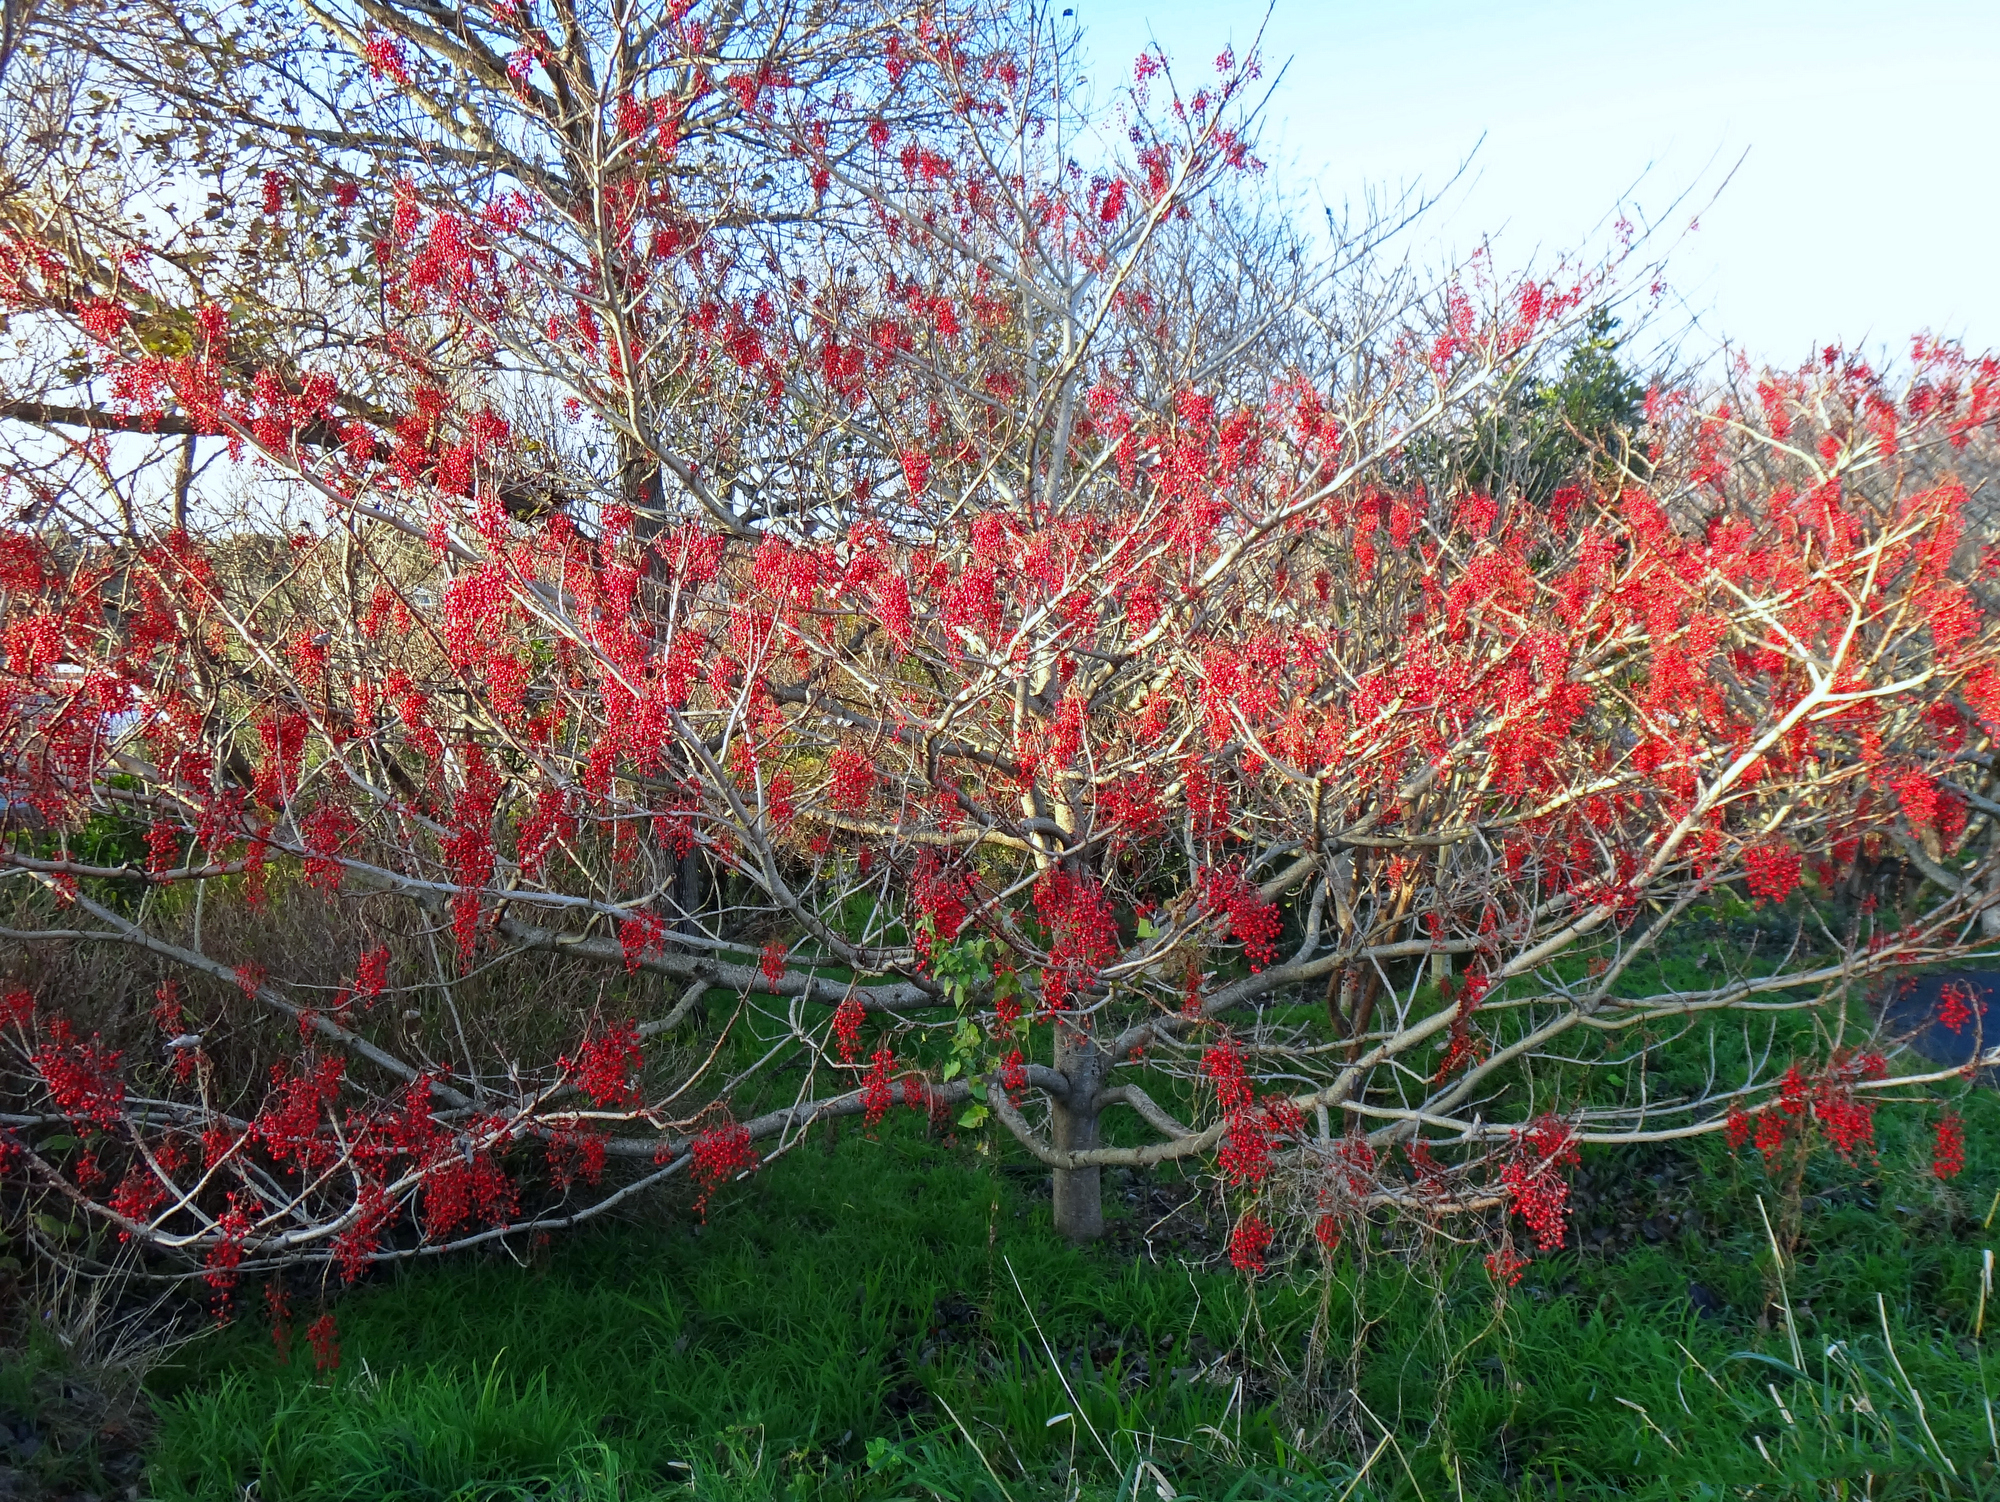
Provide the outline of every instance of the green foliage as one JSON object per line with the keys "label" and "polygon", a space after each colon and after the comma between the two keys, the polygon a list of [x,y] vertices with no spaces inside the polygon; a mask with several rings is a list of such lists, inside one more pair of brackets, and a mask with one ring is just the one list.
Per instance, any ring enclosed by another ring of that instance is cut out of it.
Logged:
{"label": "green foliage", "polygon": [[1557,377],[1535,387],[1528,401],[1525,422],[1530,471],[1538,475],[1552,475],[1591,459],[1637,427],[1644,413],[1645,389],[1620,360],[1619,321],[1601,306],[1588,315],[1580,338],[1571,348]]}
{"label": "green foliage", "polygon": [[[1645,387],[1622,362],[1619,322],[1605,307],[1590,312],[1578,337],[1553,375],[1531,382],[1514,401],[1494,408],[1475,430],[1446,441],[1432,459],[1467,488],[1492,494],[1511,487],[1536,504],[1546,502],[1557,488],[1602,465],[1639,424],[1644,413]],[[1642,456],[1632,455],[1628,460],[1642,477],[1647,473]]]}

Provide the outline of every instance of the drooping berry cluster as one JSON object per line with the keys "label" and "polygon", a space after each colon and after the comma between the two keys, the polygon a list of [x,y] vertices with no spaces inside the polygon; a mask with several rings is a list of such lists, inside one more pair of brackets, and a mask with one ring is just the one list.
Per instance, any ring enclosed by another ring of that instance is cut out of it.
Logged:
{"label": "drooping berry cluster", "polygon": [[619,923],[618,938],[625,968],[628,974],[636,973],[643,961],[660,953],[665,944],[665,925],[656,914],[641,909]]}
{"label": "drooping berry cluster", "polygon": [[858,994],[850,992],[835,1010],[831,1024],[834,1041],[842,1063],[851,1064],[859,1051],[862,1031],[866,1017],[866,1009]]}
{"label": "drooping berry cluster", "polygon": [[599,1107],[629,1104],[636,1096],[636,1073],[644,1061],[635,1021],[629,1019],[585,1041],[573,1059],[564,1057],[559,1066]]}
{"label": "drooping berry cluster", "polygon": [[872,796],[875,780],[874,769],[866,757],[851,748],[841,747],[834,750],[829,757],[830,787],[830,801],[835,809],[844,812],[857,812],[866,808]]}
{"label": "drooping berry cluster", "polygon": [[1965,1139],[1963,1121],[1959,1113],[1953,1112],[1941,1119],[1936,1126],[1933,1147],[1932,1170],[1936,1177],[1942,1180],[1952,1179],[1962,1172],[1965,1164]]}
{"label": "drooping berry cluster", "polygon": [[893,1102],[894,1096],[890,1075],[895,1063],[893,1053],[886,1048],[875,1051],[871,1057],[871,1066],[864,1077],[859,1093],[864,1109],[864,1126],[871,1130],[878,1125]]}
{"label": "drooping berry cluster", "polygon": [[1211,911],[1228,915],[1230,935],[1243,943],[1245,955],[1254,973],[1277,958],[1276,941],[1282,930],[1283,922],[1282,911],[1244,878],[1239,864],[1207,870],[1202,877],[1202,900]]}
{"label": "drooping berry cluster", "polygon": [[1232,1266],[1238,1271],[1254,1276],[1265,1271],[1267,1254],[1275,1239],[1272,1227],[1256,1213],[1252,1212],[1242,1216],[1233,1228],[1229,1243],[1229,1255]]}
{"label": "drooping berry cluster", "polygon": [[690,1147],[691,1166],[697,1187],[696,1209],[705,1218],[706,1208],[715,1189],[735,1175],[754,1169],[760,1161],[747,1128],[738,1123],[728,1123],[705,1132],[695,1138]]}
{"label": "drooping berry cluster", "polygon": [[1475,970],[1461,978],[1448,976],[1441,987],[1441,999],[1447,1004],[1456,1004],[1458,1009],[1448,1029],[1444,1048],[1434,1078],[1434,1083],[1443,1083],[1464,1066],[1476,1063],[1485,1057],[1487,1050],[1486,1038],[1475,1028],[1474,1017],[1489,986],[1489,977]]}
{"label": "drooping berry cluster", "polygon": [[1568,1122],[1553,1116],[1544,1116],[1525,1132],[1515,1134],[1512,1156],[1502,1170],[1501,1181],[1513,1209],[1527,1224],[1540,1250],[1557,1250],[1564,1245],[1566,1230],[1566,1207],[1571,1187],[1560,1171],[1579,1161],[1574,1130]]}
{"label": "drooping berry cluster", "polygon": [[760,972],[768,988],[773,994],[777,994],[786,974],[789,951],[784,941],[773,939],[763,947],[760,957]]}
{"label": "drooping berry cluster", "polygon": [[[69,1019],[58,1017],[46,1024],[44,1041],[30,1057],[60,1111],[75,1121],[112,1129],[122,1121],[126,1086],[118,1071],[123,1053],[104,1049],[96,1034],[86,1043],[77,1039]],[[24,997],[26,992],[9,992]]]}
{"label": "drooping berry cluster", "polygon": [[1118,948],[1118,927],[1103,885],[1089,874],[1052,866],[1035,884],[1033,900],[1036,912],[1050,930],[1052,939],[1043,978],[1043,1010],[1057,1014],[1067,1009],[1078,993],[1096,984],[1098,971],[1116,955]]}
{"label": "drooping berry cluster", "polygon": [[1503,1246],[1488,1254],[1483,1261],[1489,1274],[1496,1284],[1504,1288],[1518,1285],[1528,1264],[1527,1260],[1510,1246]]}
{"label": "drooping berry cluster", "polygon": [[1768,902],[1774,905],[1782,905],[1799,883],[1802,861],[1800,853],[1788,845],[1769,844],[1745,849],[1743,856],[1747,885],[1754,901],[1759,905]]}

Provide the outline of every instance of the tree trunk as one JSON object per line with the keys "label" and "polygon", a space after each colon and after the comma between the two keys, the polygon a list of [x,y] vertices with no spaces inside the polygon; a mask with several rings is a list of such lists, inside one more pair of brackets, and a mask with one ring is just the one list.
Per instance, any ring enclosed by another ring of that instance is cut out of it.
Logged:
{"label": "tree trunk", "polygon": [[674,927],[675,932],[693,938],[699,934],[698,915],[704,907],[706,896],[703,865],[699,851],[691,848],[678,862],[675,879],[674,902],[679,911]]}
{"label": "tree trunk", "polygon": [[[1054,1066],[1070,1080],[1067,1095],[1053,1100],[1052,1145],[1061,1151],[1079,1151],[1100,1147],[1100,1117],[1093,1104],[1101,1086],[1104,1058],[1091,1035],[1058,1025]],[[1100,1167],[1053,1170],[1053,1201],[1055,1229],[1068,1239],[1081,1242],[1100,1238],[1104,1232]]]}

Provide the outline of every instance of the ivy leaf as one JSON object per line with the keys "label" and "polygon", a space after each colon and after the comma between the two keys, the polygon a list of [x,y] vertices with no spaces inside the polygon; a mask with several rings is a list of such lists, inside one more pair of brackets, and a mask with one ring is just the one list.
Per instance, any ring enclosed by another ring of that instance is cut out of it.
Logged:
{"label": "ivy leaf", "polygon": [[977,1128],[984,1124],[991,1114],[985,1105],[976,1103],[968,1106],[958,1119],[957,1123],[961,1128],[972,1129]]}

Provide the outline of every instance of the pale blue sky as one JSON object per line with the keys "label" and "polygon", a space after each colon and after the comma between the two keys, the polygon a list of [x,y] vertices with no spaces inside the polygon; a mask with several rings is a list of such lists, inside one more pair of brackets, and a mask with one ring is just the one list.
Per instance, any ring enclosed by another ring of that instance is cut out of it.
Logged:
{"label": "pale blue sky", "polygon": [[[1792,365],[1829,339],[1902,353],[1917,330],[1960,336],[1977,349],[2000,343],[2000,170],[1994,157],[2000,109],[2000,1],[1692,0],[1688,3],[1426,0],[1277,0],[1263,49],[1270,63],[1291,62],[1272,102],[1263,153],[1287,183],[1313,184],[1335,204],[1371,184],[1442,183],[1484,132],[1470,181],[1433,215],[1418,242],[1432,257],[1465,253],[1490,233],[1501,267],[1550,262],[1559,252],[1602,244],[1622,194],[1653,217],[1690,186],[1702,205],[1747,148],[1748,158],[1670,260],[1671,293],[1656,315],[1661,335],[1696,326],[1693,347],[1729,338],[1757,360]],[[1151,34],[1199,80],[1224,42],[1246,44],[1265,17],[1265,0],[1054,0],[1054,13],[1072,6],[1100,80],[1120,76]]]}

